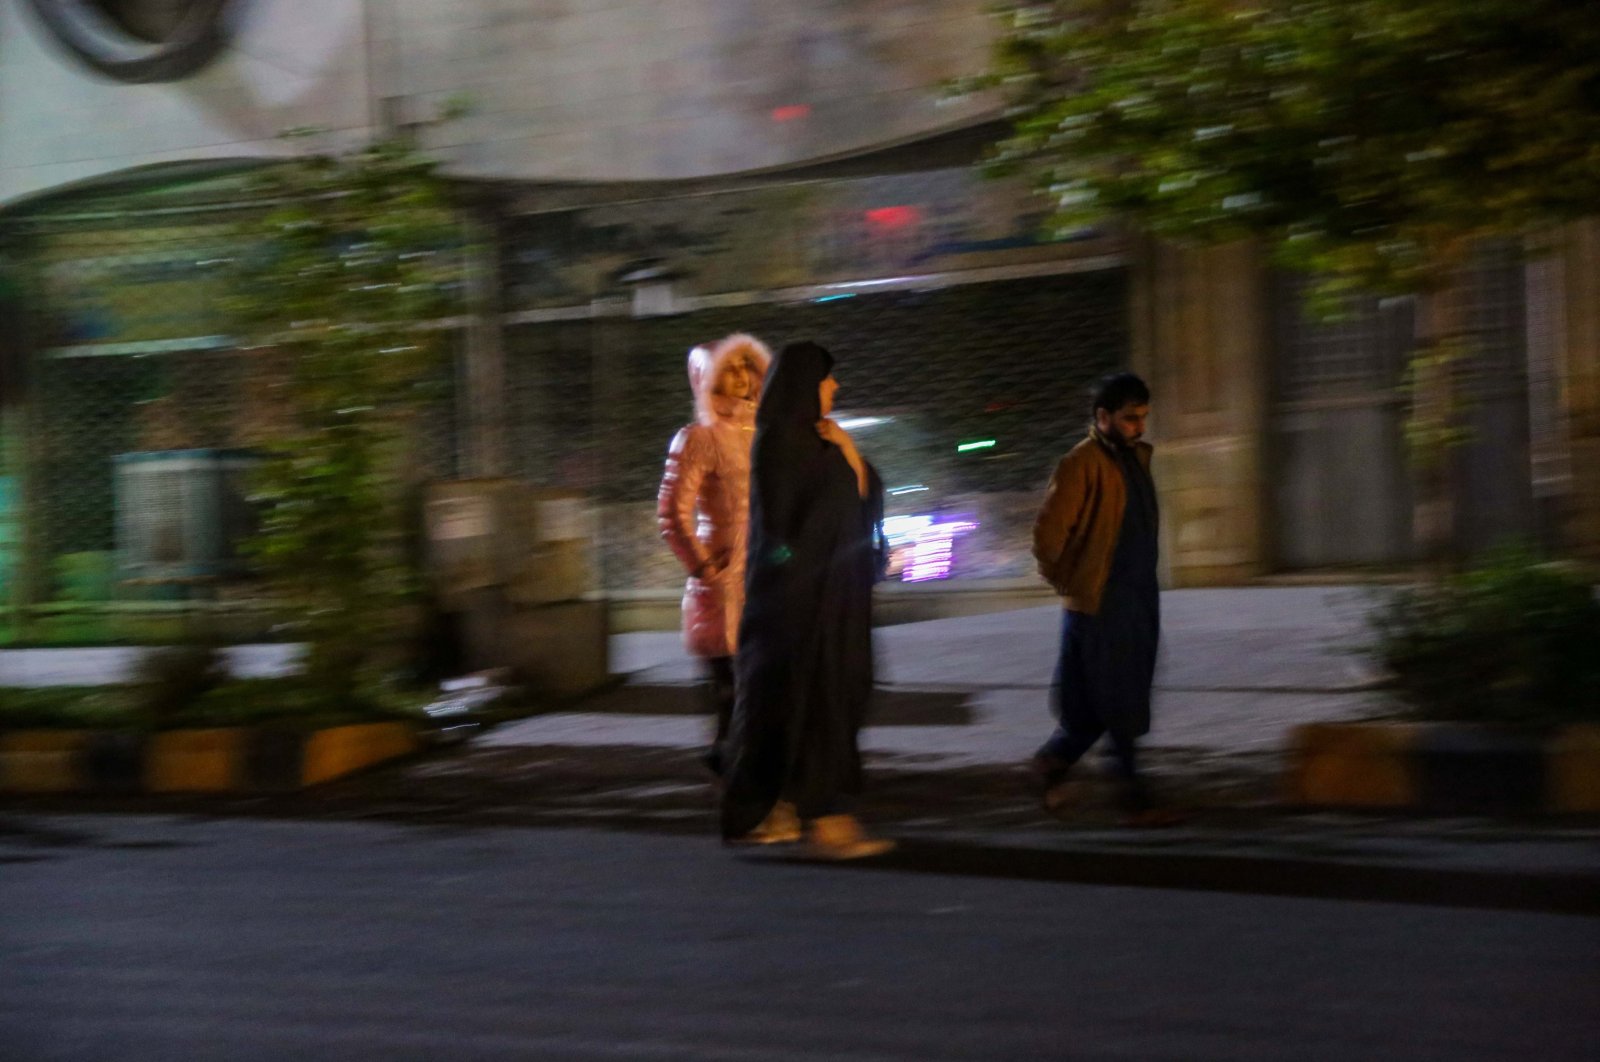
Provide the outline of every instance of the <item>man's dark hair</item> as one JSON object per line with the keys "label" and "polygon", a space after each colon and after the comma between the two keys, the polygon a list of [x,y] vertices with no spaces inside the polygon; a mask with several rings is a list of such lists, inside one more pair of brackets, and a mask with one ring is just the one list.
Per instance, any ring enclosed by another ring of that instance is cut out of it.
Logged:
{"label": "man's dark hair", "polygon": [[1128,404],[1145,405],[1150,404],[1150,391],[1146,383],[1136,374],[1129,372],[1118,372],[1104,376],[1093,385],[1092,394],[1091,415],[1102,409],[1114,414]]}

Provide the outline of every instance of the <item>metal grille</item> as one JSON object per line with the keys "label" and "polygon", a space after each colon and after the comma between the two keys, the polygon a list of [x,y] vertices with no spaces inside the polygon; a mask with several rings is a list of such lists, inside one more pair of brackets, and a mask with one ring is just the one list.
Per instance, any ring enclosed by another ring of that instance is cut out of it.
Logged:
{"label": "metal grille", "polygon": [[512,330],[510,378],[516,473],[592,493],[603,505],[603,574],[609,589],[671,586],[682,577],[656,537],[653,502],[668,440],[692,413],[684,360],[690,347],[736,331],[751,332],[776,349],[790,341],[812,338],[836,352],[840,418],[876,419],[855,429],[858,442],[891,487],[890,514],[967,513],[978,526],[957,548],[956,575],[1026,576],[1028,531],[1040,492],[1061,453],[1077,441],[1087,418],[1087,388],[1094,378],[1127,361],[1126,279],[1119,270],[786,304],[768,302],[667,317],[526,325]]}
{"label": "metal grille", "polygon": [[[270,355],[236,350],[227,334],[226,265],[239,252],[236,224],[250,208],[238,202],[238,188],[224,180],[138,188],[63,201],[26,215],[0,219],[0,260],[24,310],[7,328],[27,340],[6,364],[27,369],[27,388],[6,387],[4,467],[0,474],[0,610],[0,642],[16,635],[26,619],[29,638],[91,640],[142,636],[126,619],[83,619],[84,609],[101,609],[106,617],[193,593],[192,580],[239,572],[227,559],[247,517],[239,511],[239,473],[231,461],[272,434],[286,412],[270,384],[284,367]],[[458,467],[452,364],[442,362],[436,396],[421,421],[415,463],[425,476],[453,476]],[[132,455],[196,456],[152,493],[135,489],[123,475],[122,502],[162,503],[172,511],[126,514],[120,539],[118,470],[133,467]],[[179,530],[183,548],[166,541],[161,565],[134,564],[124,547],[144,540],[129,521],[137,514],[148,524]],[[209,585],[204,592],[231,597],[253,593],[248,584]],[[207,469],[225,456],[230,471],[221,480]]]}
{"label": "metal grille", "polygon": [[1280,401],[1295,402],[1392,391],[1403,376],[1407,354],[1413,345],[1413,309],[1410,300],[1383,300],[1373,297],[1348,298],[1333,319],[1316,318],[1307,304],[1311,282],[1303,277],[1280,275],[1273,279],[1276,348],[1275,373]]}
{"label": "metal grille", "polygon": [[[1306,305],[1311,282],[1303,277],[1280,275],[1274,279],[1278,394],[1281,401],[1314,400],[1393,389],[1402,379],[1408,355],[1415,345],[1413,300],[1350,297],[1331,320],[1315,317]],[[1477,390],[1520,378],[1526,367],[1527,331],[1523,263],[1515,248],[1493,243],[1482,248],[1461,276],[1459,317],[1473,344],[1460,376]]]}
{"label": "metal grille", "polygon": [[[1278,562],[1288,567],[1400,563],[1414,553],[1411,478],[1403,441],[1406,412],[1401,384],[1410,352],[1415,348],[1412,300],[1351,299],[1339,320],[1318,320],[1306,311],[1306,280],[1284,276],[1276,280],[1274,495]],[[1491,244],[1481,247],[1455,289],[1461,301],[1454,316],[1468,337],[1452,375],[1467,436],[1451,461],[1456,542],[1465,551],[1476,551],[1534,530],[1529,456],[1527,298],[1522,261],[1514,246]]]}
{"label": "metal grille", "polygon": [[[763,301],[672,316],[632,317],[625,306],[579,319],[507,326],[506,429],[512,473],[541,484],[583,490],[599,503],[604,581],[609,589],[669,587],[682,578],[656,536],[653,502],[667,441],[692,413],[683,361],[689,347],[737,331],[753,332],[775,348],[802,337],[826,344],[839,356],[840,415],[866,418],[856,435],[891,487],[890,514],[970,517],[971,527],[956,550],[954,575],[1017,576],[1028,574],[1027,533],[1040,491],[1056,460],[1081,434],[1089,381],[1127,360],[1126,277],[1109,270],[788,302]],[[271,359],[233,349],[223,308],[227,259],[241,253],[232,225],[248,207],[224,181],[148,186],[60,201],[24,216],[0,219],[0,252],[28,294],[27,404],[8,408],[7,482],[0,471],[0,506],[9,499],[8,520],[0,520],[0,567],[12,613],[36,618],[66,604],[99,607],[162,594],[134,586],[118,560],[117,467],[127,454],[194,450],[225,454],[251,448],[283,413],[270,396]],[[419,423],[417,466],[428,478],[460,475],[461,336],[435,403]],[[836,231],[807,253],[829,270],[919,264],[929,247],[866,237],[841,244]],[[914,196],[899,183],[887,180],[819,206],[849,219]],[[989,254],[992,233],[970,217],[953,230],[930,223],[922,237],[970,256]],[[942,176],[926,186],[955,197],[960,183]],[[518,274],[511,269],[504,301],[517,306]],[[993,222],[1003,238],[1010,220]]]}
{"label": "metal grille", "polygon": [[1464,277],[1466,301],[1463,311],[1464,322],[1473,339],[1469,365],[1464,375],[1473,394],[1486,397],[1509,386],[1517,390],[1523,389],[1527,369],[1528,311],[1524,264],[1517,248],[1491,244],[1482,250]]}

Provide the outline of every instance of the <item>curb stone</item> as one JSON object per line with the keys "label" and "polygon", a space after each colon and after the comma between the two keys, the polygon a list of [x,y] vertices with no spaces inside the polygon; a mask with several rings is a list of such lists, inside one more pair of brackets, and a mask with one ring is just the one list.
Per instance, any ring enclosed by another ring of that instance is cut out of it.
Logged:
{"label": "curb stone", "polygon": [[1444,814],[1588,814],[1600,812],[1600,725],[1569,726],[1544,739],[1491,728],[1465,725],[1401,723],[1326,723],[1297,726],[1290,733],[1285,796],[1291,804],[1318,807],[1410,810]]}
{"label": "curb stone", "polygon": [[424,745],[418,726],[405,722],[378,722],[300,731],[246,727],[176,730],[144,735],[124,731],[22,730],[0,734],[0,793],[25,794],[239,793],[284,792],[306,788],[419,750]]}

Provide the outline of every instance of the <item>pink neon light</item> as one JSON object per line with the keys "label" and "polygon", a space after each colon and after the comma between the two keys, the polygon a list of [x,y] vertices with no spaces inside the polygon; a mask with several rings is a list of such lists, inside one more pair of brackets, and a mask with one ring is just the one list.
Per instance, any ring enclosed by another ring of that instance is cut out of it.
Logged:
{"label": "pink neon light", "polygon": [[952,572],[954,551],[953,544],[955,537],[974,531],[978,525],[974,522],[957,520],[943,523],[936,523],[924,530],[912,546],[902,574],[902,582],[917,582],[946,579]]}

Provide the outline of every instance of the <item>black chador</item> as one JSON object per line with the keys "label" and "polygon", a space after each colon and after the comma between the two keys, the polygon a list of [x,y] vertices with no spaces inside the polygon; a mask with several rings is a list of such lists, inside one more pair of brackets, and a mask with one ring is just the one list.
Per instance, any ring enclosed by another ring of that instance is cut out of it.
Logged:
{"label": "black chador", "polygon": [[782,350],[770,371],[757,412],[752,464],[746,595],[737,651],[738,692],[733,725],[734,759],[722,800],[721,829],[726,838],[739,838],[756,828],[779,799],[793,801],[802,821],[848,812],[847,800],[860,790],[861,768],[857,739],[874,684],[870,601],[883,556],[881,481],[869,464],[864,498],[854,469],[840,448],[819,436],[820,386],[832,371],[833,357],[816,343],[796,343]]}

